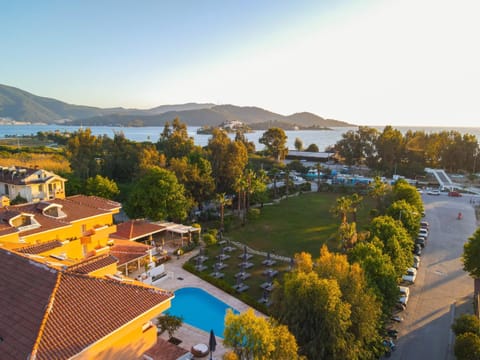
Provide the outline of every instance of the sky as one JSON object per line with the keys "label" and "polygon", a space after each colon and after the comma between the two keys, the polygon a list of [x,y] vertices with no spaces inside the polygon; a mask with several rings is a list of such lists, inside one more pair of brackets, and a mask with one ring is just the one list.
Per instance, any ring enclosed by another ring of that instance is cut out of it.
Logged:
{"label": "sky", "polygon": [[168,0],[0,0],[0,82],[42,96],[50,97],[70,103],[102,107],[152,108],[160,105],[192,102],[256,106],[285,115],[305,111],[359,125],[440,126],[480,127],[480,20],[480,1],[476,0],[236,0]]}

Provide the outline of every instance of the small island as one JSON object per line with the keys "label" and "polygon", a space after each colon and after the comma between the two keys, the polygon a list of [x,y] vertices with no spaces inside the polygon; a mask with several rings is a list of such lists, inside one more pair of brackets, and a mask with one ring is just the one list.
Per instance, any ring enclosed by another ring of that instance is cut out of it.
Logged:
{"label": "small island", "polygon": [[213,126],[207,125],[203,126],[197,130],[197,134],[212,134],[214,129],[218,128],[227,132],[228,133],[234,133],[238,131],[242,132],[243,133],[250,133],[254,131],[249,127],[249,126],[242,122],[240,121],[235,120],[231,121],[228,121],[224,122],[217,126]]}

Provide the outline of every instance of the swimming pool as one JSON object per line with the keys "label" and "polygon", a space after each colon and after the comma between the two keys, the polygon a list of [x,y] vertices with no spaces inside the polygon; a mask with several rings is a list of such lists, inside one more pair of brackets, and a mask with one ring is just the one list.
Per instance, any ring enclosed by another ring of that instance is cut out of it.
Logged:
{"label": "swimming pool", "polygon": [[213,329],[216,336],[223,337],[224,327],[224,319],[227,309],[233,309],[234,313],[240,313],[226,304],[222,301],[199,288],[187,287],[175,291],[175,297],[171,303],[171,307],[166,313],[172,315],[181,316],[184,322],[188,324],[208,332]]}

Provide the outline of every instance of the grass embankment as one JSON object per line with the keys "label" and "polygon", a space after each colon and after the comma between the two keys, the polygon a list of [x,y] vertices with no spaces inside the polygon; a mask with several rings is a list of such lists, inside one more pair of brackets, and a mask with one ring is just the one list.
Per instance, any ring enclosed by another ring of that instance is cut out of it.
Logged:
{"label": "grass embankment", "polygon": [[0,139],[0,166],[17,166],[29,168],[34,168],[37,166],[38,168],[59,173],[65,173],[71,171],[69,162],[64,155],[62,149],[47,148],[51,143],[51,141],[41,141],[34,138],[12,138]]}
{"label": "grass embankment", "polygon": [[[225,235],[231,239],[241,242],[255,249],[267,252],[272,251],[277,254],[289,257],[298,252],[305,251],[317,257],[322,244],[327,244],[330,250],[335,251],[339,249],[341,245],[337,242],[336,234],[339,224],[339,219],[335,219],[329,210],[341,194],[331,193],[308,193],[282,200],[279,204],[267,205],[262,208],[260,218],[249,220],[245,226],[232,229]],[[363,204],[359,207],[357,217],[357,231],[369,224],[369,214],[372,204],[371,199],[364,198]]]}

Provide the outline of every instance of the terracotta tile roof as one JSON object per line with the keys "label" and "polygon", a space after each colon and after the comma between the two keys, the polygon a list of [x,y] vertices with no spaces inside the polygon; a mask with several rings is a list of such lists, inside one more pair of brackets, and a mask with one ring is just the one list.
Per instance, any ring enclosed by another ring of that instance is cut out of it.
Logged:
{"label": "terracotta tile roof", "polygon": [[65,200],[79,205],[86,206],[100,210],[110,212],[117,209],[121,209],[121,204],[117,202],[103,198],[95,196],[79,195],[74,195],[64,199],[55,199],[51,202],[55,202],[58,200]]}
{"label": "terracotta tile roof", "polygon": [[57,240],[53,240],[53,241],[46,242],[44,243],[26,246],[20,248],[16,248],[15,251],[26,254],[39,254],[44,252],[49,251],[62,246],[61,242]]}
{"label": "terracotta tile roof", "polygon": [[31,353],[44,317],[46,309],[50,301],[50,297],[57,280],[58,272],[45,266],[10,252],[0,249],[0,336],[4,339],[0,344],[1,358],[7,360],[12,359],[25,359]]}
{"label": "terracotta tile roof", "polygon": [[88,259],[74,265],[68,267],[66,271],[82,274],[87,274],[105,267],[109,265],[114,264],[118,262],[117,258],[109,254],[103,254]]}
{"label": "terracotta tile roof", "polygon": [[125,240],[120,240],[116,239],[118,240],[114,240],[114,245],[110,249],[110,254],[114,256],[119,259],[118,265],[122,265],[129,262],[145,256],[148,254],[148,250],[153,247],[133,241]]}
{"label": "terracotta tile roof", "polygon": [[14,233],[19,231],[15,228],[13,228],[9,225],[0,222],[0,236],[2,236]]}
{"label": "terracotta tile roof", "polygon": [[159,337],[156,344],[145,352],[145,354],[155,360],[176,360],[180,357],[190,352],[179,346],[173,344]]}
{"label": "terracotta tile roof", "polygon": [[164,231],[166,227],[143,220],[132,220],[130,221],[124,222],[117,225],[117,231],[109,236],[112,238],[122,239],[129,240],[133,240],[155,234]]}
{"label": "terracotta tile roof", "polygon": [[[40,224],[40,227],[27,230],[21,231],[21,236],[27,236],[65,227],[71,226],[71,223],[83,219],[107,214],[121,207],[119,203],[93,196],[88,196],[79,195],[61,199],[56,199],[40,202],[42,203],[30,203],[17,205],[6,208],[0,208],[0,235],[2,235],[2,230],[6,229],[2,225],[12,229],[10,232],[18,231],[8,225],[8,220],[23,213],[34,215],[34,219]],[[58,204],[62,206],[62,210],[66,215],[66,217],[56,218],[44,215],[41,211],[51,204]]]}
{"label": "terracotta tile roof", "polygon": [[174,294],[157,289],[109,279],[99,278],[68,272],[60,272],[16,254],[0,249],[0,314],[0,335],[4,339],[0,344],[0,351],[2,360],[24,359],[35,356],[35,360],[52,359],[68,359],[91,345],[154,307],[171,299]]}

